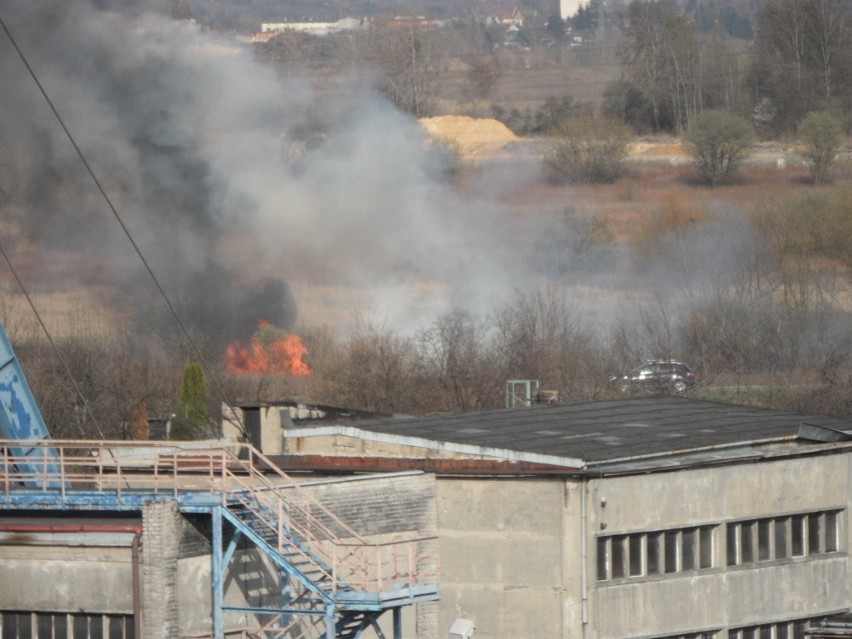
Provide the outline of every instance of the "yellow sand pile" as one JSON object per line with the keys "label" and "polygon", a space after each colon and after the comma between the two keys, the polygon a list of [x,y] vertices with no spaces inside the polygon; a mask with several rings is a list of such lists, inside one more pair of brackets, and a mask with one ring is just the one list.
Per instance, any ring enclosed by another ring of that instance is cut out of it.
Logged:
{"label": "yellow sand pile", "polygon": [[438,116],[440,117],[423,118],[419,121],[430,135],[446,141],[450,146],[463,155],[470,156],[488,155],[498,153],[509,143],[519,139],[504,124],[494,119],[473,118],[465,116]]}
{"label": "yellow sand pile", "polygon": [[685,155],[686,151],[682,145],[678,142],[670,142],[666,143],[654,142],[651,143],[641,141],[628,145],[628,152],[630,155],[651,156],[676,156]]}

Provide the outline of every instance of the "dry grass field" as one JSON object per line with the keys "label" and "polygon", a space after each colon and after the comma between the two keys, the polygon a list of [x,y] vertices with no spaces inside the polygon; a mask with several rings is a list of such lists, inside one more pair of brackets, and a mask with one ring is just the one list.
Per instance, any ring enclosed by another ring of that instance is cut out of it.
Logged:
{"label": "dry grass field", "polygon": [[[570,212],[571,217],[594,219],[606,225],[618,245],[625,246],[639,242],[654,217],[672,209],[687,217],[686,223],[696,222],[724,208],[748,216],[811,190],[839,188],[848,182],[841,171],[833,185],[819,188],[809,184],[807,169],[795,163],[795,158],[781,147],[759,149],[730,186],[712,189],[699,184],[680,144],[674,139],[638,140],[631,148],[628,176],[611,185],[554,185],[545,182],[537,171],[541,158],[533,145],[484,141],[463,158],[463,174],[452,188],[463,197],[479,197],[492,173],[513,175],[492,202],[489,223],[510,239],[520,253],[535,253],[535,243]],[[25,283],[37,283],[31,292],[44,319],[55,334],[101,331],[110,334],[135,303],[132,290],[121,293],[125,306],[107,302],[98,286],[80,288],[81,275],[104,266],[91,264],[86,255],[63,252],[44,253],[44,247],[20,245],[15,250],[15,267]],[[345,331],[357,313],[368,309],[368,291],[353,286],[296,275],[288,279],[300,306],[300,323],[307,326],[322,325]],[[9,271],[3,271],[3,322],[13,332],[36,330],[33,315]],[[407,284],[407,294],[424,299],[441,294],[442,284],[428,279]],[[591,294],[601,303],[600,293]],[[470,126],[487,131],[481,124]],[[506,133],[495,127],[501,137]]]}

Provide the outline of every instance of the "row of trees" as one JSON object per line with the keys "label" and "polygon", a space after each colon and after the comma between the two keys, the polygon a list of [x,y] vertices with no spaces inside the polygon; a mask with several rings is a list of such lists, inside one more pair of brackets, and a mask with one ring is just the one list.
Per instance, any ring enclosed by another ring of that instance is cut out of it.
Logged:
{"label": "row of trees", "polygon": [[[433,319],[428,328],[412,334],[376,322],[360,321],[344,336],[321,329],[308,330],[302,336],[309,349],[313,376],[298,378],[269,375],[237,376],[218,370],[223,353],[205,353],[218,383],[207,384],[193,352],[177,344],[137,343],[132,335],[109,338],[84,332],[57,342],[64,364],[43,340],[6,324],[52,433],[58,437],[126,437],[136,430],[142,406],[151,417],[174,415],[175,436],[191,437],[217,431],[221,401],[258,401],[302,397],[309,401],[375,411],[417,414],[503,407],[508,379],[537,379],[565,401],[607,397],[618,391],[608,383],[608,375],[631,368],[650,357],[683,359],[699,371],[700,394],[715,386],[763,384],[770,375],[772,394],[759,399],[765,405],[795,410],[852,415],[852,323],[844,306],[852,280],[852,191],[810,193],[790,202],[769,202],[752,217],[728,215],[672,200],[651,215],[628,246],[634,260],[628,269],[660,281],[660,290],[637,294],[606,324],[586,318],[572,299],[572,290],[552,284],[517,291],[513,299],[485,317],[458,310]],[[615,233],[581,211],[566,211],[565,237],[584,264],[614,261]],[[560,282],[558,264],[543,264]],[[557,254],[564,259],[569,248],[562,246]]]}
{"label": "row of trees", "polygon": [[[596,0],[608,9],[594,13],[608,16],[603,29],[592,29],[583,45],[575,49],[553,39],[566,27],[557,17],[530,13],[522,29],[531,46],[557,61],[573,64],[583,60],[582,50],[614,50],[623,78],[607,85],[599,109],[604,116],[624,122],[636,133],[664,131],[679,134],[687,130],[692,119],[706,110],[728,110],[752,121],[759,135],[769,138],[792,135],[807,112],[830,111],[847,127],[852,108],[852,5],[846,0],[764,0],[755,12],[753,39],[734,38],[722,28],[705,32],[696,17],[703,5],[687,13],[677,0],[635,0],[627,5]],[[259,49],[272,63],[337,71],[353,67],[372,70],[376,86],[400,108],[418,116],[431,115],[448,99],[461,101],[456,107],[479,110],[490,101],[502,70],[512,64],[513,52],[506,49],[505,27],[486,24],[473,11],[440,28],[427,27],[417,22],[394,24],[377,20],[361,31],[321,37],[293,32],[283,33]],[[547,134],[547,127],[529,120],[547,116],[544,110],[526,117],[506,105],[493,103],[493,113],[521,134]],[[460,62],[468,69],[461,89],[448,92],[450,69]],[[587,62],[601,64],[596,53]],[[554,103],[570,96],[553,95]]]}
{"label": "row of trees", "polygon": [[[549,180],[559,183],[612,183],[626,173],[625,159],[630,132],[621,121],[581,114],[567,117],[553,129],[553,140],[544,158],[544,166]],[[728,183],[741,163],[748,155],[754,139],[754,130],[749,120],[728,111],[705,111],[693,118],[684,137],[700,178],[713,187]],[[841,122],[830,113],[825,111],[808,113],[798,127],[799,155],[807,165],[816,184],[827,182],[845,139],[845,132]]]}
{"label": "row of trees", "polygon": [[725,37],[718,31],[704,36],[673,0],[638,0],[630,4],[622,29],[624,40],[620,54],[625,80],[609,87],[604,100],[604,111],[629,123],[637,130],[665,130],[679,133],[687,129],[692,118],[706,109],[723,109],[754,118],[761,134],[773,136],[791,134],[807,112],[827,109],[845,120],[852,108],[852,7],[843,0],[766,0],[757,11],[754,41],[749,43]]}

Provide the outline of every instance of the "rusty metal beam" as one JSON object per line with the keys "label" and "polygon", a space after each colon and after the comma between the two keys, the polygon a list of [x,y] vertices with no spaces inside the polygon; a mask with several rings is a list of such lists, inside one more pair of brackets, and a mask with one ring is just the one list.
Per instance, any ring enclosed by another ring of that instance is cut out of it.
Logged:
{"label": "rusty metal beam", "polygon": [[573,476],[581,472],[581,469],[533,462],[496,460],[375,457],[316,455],[284,455],[272,456],[268,458],[286,472],[293,471],[306,471],[336,473],[369,472],[392,472],[408,470],[421,470],[438,474],[457,475],[542,475]]}

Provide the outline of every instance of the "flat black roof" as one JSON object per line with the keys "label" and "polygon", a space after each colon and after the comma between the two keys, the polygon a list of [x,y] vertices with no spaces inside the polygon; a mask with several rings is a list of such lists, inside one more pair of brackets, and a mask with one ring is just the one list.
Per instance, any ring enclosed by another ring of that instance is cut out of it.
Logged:
{"label": "flat black roof", "polygon": [[[355,423],[336,423],[375,433],[528,453],[577,459],[590,463],[713,447],[729,446],[763,440],[797,436],[802,423],[842,431],[852,429],[850,420],[827,416],[802,414],[674,396],[643,397],[586,401],[487,411],[412,417],[398,416],[375,420],[359,420]],[[299,424],[299,429],[327,426],[327,422],[314,424],[307,420]]]}

